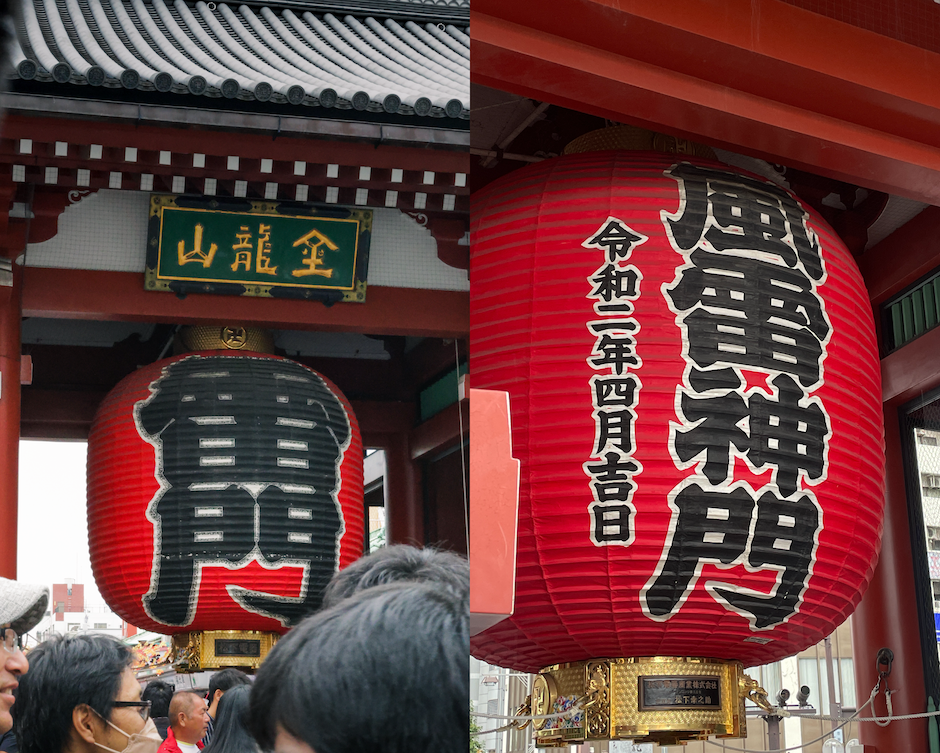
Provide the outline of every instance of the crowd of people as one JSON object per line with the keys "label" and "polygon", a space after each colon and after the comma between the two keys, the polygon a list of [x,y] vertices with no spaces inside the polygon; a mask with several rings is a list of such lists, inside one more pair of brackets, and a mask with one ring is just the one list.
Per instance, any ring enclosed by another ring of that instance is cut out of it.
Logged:
{"label": "crowd of people", "polygon": [[253,679],[235,668],[213,674],[207,696],[152,680],[143,690],[132,669],[132,649],[110,636],[95,634],[57,635],[23,654],[19,638],[39,622],[47,607],[49,590],[0,579],[0,618],[4,662],[0,670],[0,749],[32,753],[235,753],[349,753],[366,750],[389,753],[462,749],[469,740],[469,568],[465,559],[451,553],[397,545],[366,556],[335,576],[325,593],[324,606],[278,640]]}

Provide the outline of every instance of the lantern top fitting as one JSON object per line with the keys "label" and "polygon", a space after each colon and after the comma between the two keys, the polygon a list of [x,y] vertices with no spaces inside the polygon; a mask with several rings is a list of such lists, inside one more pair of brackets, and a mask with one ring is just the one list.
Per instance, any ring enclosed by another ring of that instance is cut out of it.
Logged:
{"label": "lantern top fitting", "polygon": [[246,327],[237,323],[214,325],[186,326],[181,328],[174,340],[174,356],[195,351],[215,350],[228,351],[245,351],[270,354],[274,354],[274,344],[272,332],[263,329]]}
{"label": "lantern top fitting", "polygon": [[563,156],[594,151],[646,151],[693,156],[713,160],[717,159],[715,152],[708,146],[685,139],[629,125],[617,125],[591,131],[576,138],[567,144],[563,151]]}

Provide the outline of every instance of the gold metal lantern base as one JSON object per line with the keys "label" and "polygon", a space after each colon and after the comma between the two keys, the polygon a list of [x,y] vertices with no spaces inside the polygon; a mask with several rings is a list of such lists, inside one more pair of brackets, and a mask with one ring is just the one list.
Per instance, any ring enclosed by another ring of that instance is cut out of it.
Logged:
{"label": "gold metal lantern base", "polygon": [[177,671],[185,673],[232,667],[255,670],[259,667],[280,636],[276,633],[264,631],[202,631],[177,634],[173,636],[173,663]]}
{"label": "gold metal lantern base", "polygon": [[744,674],[742,664],[734,661],[680,657],[602,659],[555,665],[543,669],[535,679],[529,708],[521,711],[535,715],[553,714],[578,708],[571,716],[533,721],[536,747],[555,747],[595,740],[630,740],[638,743],[653,742],[663,745],[674,745],[710,737],[737,738],[746,736],[744,698],[749,697],[764,707],[767,693]]}

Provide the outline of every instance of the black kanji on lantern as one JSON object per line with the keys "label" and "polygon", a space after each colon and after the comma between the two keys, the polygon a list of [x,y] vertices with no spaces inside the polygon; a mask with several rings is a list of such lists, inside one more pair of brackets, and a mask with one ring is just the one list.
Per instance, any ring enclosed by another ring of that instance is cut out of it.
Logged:
{"label": "black kanji on lantern", "polygon": [[623,333],[616,333],[612,334],[605,332],[597,338],[594,350],[596,356],[590,359],[591,365],[596,368],[609,367],[615,374],[620,375],[624,374],[628,368],[639,366],[639,361],[635,354],[635,340],[631,335]]}
{"label": "black kanji on lantern", "polygon": [[681,321],[688,331],[688,356],[700,369],[720,364],[739,365],[748,368],[782,371],[795,375],[806,388],[820,381],[823,344],[831,330],[811,281],[800,271],[759,259],[725,255],[697,249],[689,255],[690,267],[683,269],[679,281],[666,292],[677,312],[686,312]]}
{"label": "black kanji on lantern", "polygon": [[647,611],[656,618],[667,618],[675,612],[694,585],[705,563],[725,565],[744,563],[754,569],[772,568],[779,571],[775,587],[767,594],[742,591],[720,583],[710,583],[709,590],[736,611],[747,615],[756,629],[765,629],[786,621],[798,607],[809,576],[821,515],[818,507],[806,494],[795,501],[783,500],[767,491],[755,501],[747,488],[740,486],[724,491],[710,491],[692,483],[676,494],[673,532],[656,573],[644,593]]}
{"label": "black kanji on lantern", "polygon": [[589,248],[601,248],[606,249],[608,260],[612,263],[629,258],[634,248],[647,240],[645,236],[633,230],[616,218],[608,217],[608,219],[596,233],[588,239],[584,241],[583,246]]}
{"label": "black kanji on lantern", "polygon": [[608,303],[615,299],[631,299],[637,297],[638,276],[634,268],[621,269],[613,264],[607,264],[598,270],[591,280],[596,286],[592,294]]}
{"label": "black kanji on lantern", "polygon": [[319,606],[323,589],[338,567],[338,539],[344,528],[336,494],[342,457],[350,437],[350,421],[339,399],[317,374],[289,361],[252,357],[192,356],[166,366],[161,377],[151,384],[152,397],[135,405],[135,420],[140,434],[156,446],[156,476],[162,488],[147,510],[155,526],[155,549],[151,588],[144,598],[145,609],[155,620],[168,625],[190,624],[197,608],[200,565],[242,566],[255,559],[266,568],[289,563],[305,568],[301,595],[290,597],[229,587],[230,594],[246,609],[292,623]]}
{"label": "black kanji on lantern", "polygon": [[592,484],[597,501],[602,504],[618,501],[628,502],[635,485],[631,478],[639,469],[637,463],[616,452],[609,452],[604,455],[604,461],[585,463],[585,470],[594,477]]}
{"label": "black kanji on lantern", "polygon": [[590,381],[593,387],[595,408],[620,407],[633,407],[636,403],[636,393],[639,388],[638,380],[632,374],[620,377],[594,375]]}
{"label": "black kanji on lantern", "polygon": [[646,590],[645,599],[648,611],[653,617],[662,618],[673,614],[693,586],[703,563],[708,562],[730,565],[742,557],[747,547],[751,521],[755,504],[747,489],[740,487],[727,491],[710,491],[693,484],[682,489],[674,499],[674,523],[656,576]]}
{"label": "black kanji on lantern", "polygon": [[740,424],[748,415],[748,406],[744,398],[736,392],[730,392],[712,397],[695,398],[686,393],[681,394],[681,412],[691,428],[675,432],[674,443],[676,455],[683,462],[687,462],[704,452],[706,457],[703,473],[712,484],[718,484],[730,477],[731,469],[731,445],[735,447],[743,454],[749,450],[750,438]]}
{"label": "black kanji on lantern", "polygon": [[675,430],[673,441],[676,457],[684,464],[705,454],[704,475],[713,486],[732,479],[732,446],[759,472],[768,466],[774,470],[773,478],[784,498],[796,493],[801,472],[812,481],[820,479],[824,470],[826,440],[830,432],[828,418],[821,408],[819,399],[806,399],[805,394],[791,377],[785,374],[770,380],[777,394],[770,398],[759,392],[753,392],[748,399],[734,391],[699,397],[686,391],[681,392],[680,408],[685,428]]}
{"label": "black kanji on lantern", "polygon": [[756,508],[757,516],[753,533],[748,544],[747,565],[754,569],[772,568],[779,571],[776,584],[769,594],[747,593],[717,583],[712,585],[712,592],[738,612],[753,615],[754,628],[765,629],[784,622],[796,611],[806,587],[816,545],[816,536],[822,523],[820,508],[806,494],[793,501],[780,499],[768,491],[759,497]]}
{"label": "black kanji on lantern", "polygon": [[807,275],[815,281],[820,281],[824,273],[818,237],[806,226],[807,213],[792,196],[774,184],[734,173],[680,162],[665,173],[679,182],[682,201],[679,214],[667,217],[667,228],[674,244],[679,250],[689,251],[697,247],[709,247],[718,252],[736,249],[778,256],[787,267],[796,267],[798,260]]}
{"label": "black kanji on lantern", "polygon": [[774,478],[783,496],[790,496],[797,491],[800,472],[814,480],[821,478],[824,470],[826,439],[829,434],[828,418],[820,406],[818,399],[804,406],[799,403],[806,395],[788,375],[779,375],[770,381],[778,393],[776,401],[757,392],[749,398],[749,420],[751,443],[748,459],[759,469],[768,466],[774,467]]}
{"label": "black kanji on lantern", "polygon": [[588,364],[601,373],[590,378],[596,444],[591,455],[599,460],[583,463],[583,469],[589,477],[593,502],[587,507],[591,518],[591,539],[596,546],[630,545],[634,539],[633,520],[635,509],[630,501],[636,488],[633,477],[643,469],[631,456],[634,450],[635,410],[641,383],[630,371],[642,366],[635,349],[639,324],[629,315],[633,313],[633,301],[639,297],[642,276],[636,267],[627,263],[635,248],[647,241],[647,237],[633,230],[617,218],[608,217],[598,230],[582,243],[583,248],[602,249],[607,260],[587,281],[592,285],[586,298],[594,300],[594,311],[604,319],[587,322],[587,328],[597,338]]}
{"label": "black kanji on lantern", "polygon": [[[680,163],[665,172],[679,182],[679,211],[663,215],[663,223],[673,248],[686,259],[672,284],[662,290],[683,334],[683,357],[687,365],[683,382],[677,389],[677,424],[672,427],[670,446],[677,468],[685,469],[696,464],[699,484],[685,480],[673,491],[673,522],[657,570],[643,594],[644,609],[654,619],[667,619],[677,611],[692,589],[704,563],[778,570],[777,584],[768,594],[717,583],[707,585],[711,595],[728,608],[748,617],[756,630],[784,623],[797,609],[812,568],[816,538],[823,522],[813,495],[800,483],[824,478],[830,423],[821,399],[810,394],[823,383],[823,367],[831,329],[817,286],[826,279],[818,238],[807,222],[808,214],[793,197],[773,184],[721,170]],[[735,456],[745,458],[755,472],[772,471],[771,482],[756,491],[735,479]],[[762,373],[767,388],[749,388],[744,370]]]}

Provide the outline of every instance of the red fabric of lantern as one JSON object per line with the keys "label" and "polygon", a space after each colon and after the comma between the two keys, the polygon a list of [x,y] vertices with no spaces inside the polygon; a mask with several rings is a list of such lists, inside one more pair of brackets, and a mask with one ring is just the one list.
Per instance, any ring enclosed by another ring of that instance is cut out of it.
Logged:
{"label": "red fabric of lantern", "polygon": [[472,212],[471,367],[475,386],[510,392],[514,456],[522,460],[515,613],[471,640],[476,657],[528,672],[559,662],[619,656],[700,656],[759,664],[788,656],[824,638],[852,612],[871,578],[880,544],[883,506],[883,436],[879,362],[869,301],[856,265],[841,241],[822,219],[785,190],[768,181],[709,161],[648,153],[598,152],[555,158],[517,171],[475,194]]}
{"label": "red fabric of lantern", "polygon": [[197,630],[283,630],[319,605],[323,588],[333,573],[362,555],[364,534],[362,444],[356,419],[345,396],[326,378],[292,361],[262,354],[209,351],[167,359],[138,370],[118,384],[101,404],[90,431],[88,454],[88,519],[92,569],[101,594],[113,610],[133,625],[163,633]]}

